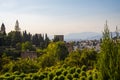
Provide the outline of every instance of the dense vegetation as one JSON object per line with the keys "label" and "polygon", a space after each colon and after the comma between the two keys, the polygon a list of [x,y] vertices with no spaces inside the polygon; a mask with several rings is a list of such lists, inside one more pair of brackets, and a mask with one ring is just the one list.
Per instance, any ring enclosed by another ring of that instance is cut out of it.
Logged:
{"label": "dense vegetation", "polygon": [[[9,33],[0,34],[0,80],[119,80],[120,78],[120,44],[118,31],[116,29],[116,37],[117,38],[113,39],[109,32],[108,25],[106,24],[104,29],[100,52],[97,52],[93,49],[85,49],[81,50],[77,49],[76,51],[68,52],[68,50],[65,42],[57,41],[50,41],[46,34],[44,39],[42,35],[37,35],[39,34],[31,35],[29,32],[28,34],[25,30],[21,35],[21,32],[17,31],[12,31]],[[22,52],[29,51],[35,51],[39,56],[38,58],[32,59],[28,58],[24,59],[21,58],[20,53]]]}

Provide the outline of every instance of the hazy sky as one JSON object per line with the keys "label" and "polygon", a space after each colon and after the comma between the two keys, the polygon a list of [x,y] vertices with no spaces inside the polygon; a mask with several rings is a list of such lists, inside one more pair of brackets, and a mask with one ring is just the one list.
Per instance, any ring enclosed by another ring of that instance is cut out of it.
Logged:
{"label": "hazy sky", "polygon": [[108,20],[108,24],[111,31],[114,31],[116,24],[120,29],[120,0],[0,0],[0,24],[4,23],[6,27],[7,32],[14,30],[15,22],[18,19],[21,30],[27,30],[28,32],[35,33],[47,33],[52,35],[55,34],[62,34],[86,32],[102,32],[104,25],[106,20]]}

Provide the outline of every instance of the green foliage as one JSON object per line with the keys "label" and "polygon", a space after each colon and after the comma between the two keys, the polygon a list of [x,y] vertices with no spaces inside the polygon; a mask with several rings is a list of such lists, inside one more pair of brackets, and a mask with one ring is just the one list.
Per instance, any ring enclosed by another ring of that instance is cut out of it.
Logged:
{"label": "green foliage", "polygon": [[76,68],[74,67],[72,67],[69,71],[70,74],[73,74],[75,72]]}
{"label": "green foliage", "polygon": [[42,68],[54,66],[52,65],[56,64],[56,60],[54,56],[53,58],[53,56],[48,54],[44,54],[44,56],[43,54],[41,58],[40,56],[40,64]]}
{"label": "green foliage", "polygon": [[87,76],[85,71],[81,71],[80,76]]}
{"label": "green foliage", "polygon": [[98,79],[98,73],[96,71],[93,75],[93,79]]}
{"label": "green foliage", "polygon": [[20,72],[18,71],[16,71],[12,74],[16,75],[20,75]]}
{"label": "green foliage", "polygon": [[120,76],[117,75],[120,75],[120,59],[119,61],[120,57],[120,41],[117,39],[113,40],[110,36],[110,34],[107,23],[106,22],[103,34],[103,37],[101,47],[101,51],[99,57],[98,64],[98,68],[100,72],[100,79],[105,80],[119,80],[120,78]]}
{"label": "green foliage", "polygon": [[22,43],[22,51],[27,51],[27,50],[31,51],[35,51],[35,47],[33,46],[31,42],[27,41],[28,42]]}
{"label": "green foliage", "polygon": [[86,71],[87,69],[87,68],[84,64],[81,68],[81,71]]}
{"label": "green foliage", "polygon": [[63,69],[58,69],[56,72],[57,77],[58,76],[62,74]]}
{"label": "green foliage", "polygon": [[52,79],[55,80],[59,80],[58,77],[59,76],[56,76]]}
{"label": "green foliage", "polygon": [[62,72],[65,77],[68,73],[68,72],[69,71],[65,70]]}
{"label": "green foliage", "polygon": [[93,80],[92,74],[91,76],[90,74],[87,78],[87,80]]}
{"label": "green foliage", "polygon": [[63,60],[67,57],[68,53],[68,51],[66,47],[64,42],[53,42],[49,44],[47,48],[48,54],[49,54],[55,57],[59,60]]}
{"label": "green foliage", "polygon": [[48,75],[48,79],[51,80],[53,79],[54,75],[53,71],[52,73],[51,71]]}
{"label": "green foliage", "polygon": [[67,74],[67,79],[72,80],[73,78],[71,74]]}
{"label": "green foliage", "polygon": [[76,70],[77,73],[80,73],[81,71],[80,67],[79,69],[78,67]]}
{"label": "green foliage", "polygon": [[46,76],[44,74],[40,74],[39,76],[39,80],[41,80],[45,78]]}
{"label": "green foliage", "polygon": [[84,76],[80,77],[80,80],[86,80],[86,78],[87,77]]}
{"label": "green foliage", "polygon": [[35,74],[32,76],[32,80],[39,80],[39,75],[37,74]]}
{"label": "green foliage", "polygon": [[73,75],[74,78],[79,78],[79,74],[75,72]]}
{"label": "green foliage", "polygon": [[61,75],[57,78],[59,78],[59,80],[65,80],[65,76],[63,75]]}
{"label": "green foliage", "polygon": [[10,76],[10,73],[7,72],[7,74],[6,72],[4,76],[6,77]]}

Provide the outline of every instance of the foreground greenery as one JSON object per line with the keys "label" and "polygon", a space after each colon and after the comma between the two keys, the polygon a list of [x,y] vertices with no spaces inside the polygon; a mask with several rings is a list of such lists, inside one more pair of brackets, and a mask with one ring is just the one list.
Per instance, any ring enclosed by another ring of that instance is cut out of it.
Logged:
{"label": "foreground greenery", "polygon": [[[33,44],[29,41],[26,41],[22,43],[13,44],[17,46],[17,49],[11,48],[6,48],[1,55],[0,60],[0,80],[119,80],[120,78],[120,44],[119,35],[116,29],[116,36],[113,40],[113,38],[110,34],[108,27],[108,26],[106,23],[101,44],[101,48],[100,52],[97,52],[93,49],[86,49],[88,48],[81,50],[77,49],[76,51],[73,51],[69,53],[65,44],[65,42],[49,42],[48,46],[45,48],[41,48],[41,46],[37,45],[37,47],[32,45]],[[34,59],[27,58],[25,59],[21,59],[19,53],[19,52],[28,50],[29,49],[31,51],[35,51],[38,53],[39,57]],[[40,54],[41,52],[42,54],[42,55]]]}

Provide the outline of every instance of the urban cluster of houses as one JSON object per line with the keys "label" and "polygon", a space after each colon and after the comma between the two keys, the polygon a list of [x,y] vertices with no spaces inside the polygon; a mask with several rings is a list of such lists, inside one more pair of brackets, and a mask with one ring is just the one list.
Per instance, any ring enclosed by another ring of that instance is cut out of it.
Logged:
{"label": "urban cluster of houses", "polygon": [[[66,47],[67,47],[69,52],[75,51],[77,49],[81,50],[86,48],[89,49],[93,49],[98,52],[100,51],[100,40],[82,40],[84,41],[80,41],[74,42],[76,41],[69,42],[65,42]],[[26,57],[32,58],[36,58],[37,57],[37,53],[32,51],[33,52],[28,51],[26,52],[21,53],[21,57],[24,58],[28,58]],[[60,41],[64,41],[64,35],[56,35],[55,34],[54,39],[56,39]]]}
{"label": "urban cluster of houses", "polygon": [[94,49],[96,51],[100,51],[100,40],[82,40],[84,41],[80,41],[74,42],[73,48],[74,50],[79,49],[81,50],[85,48],[90,49]]}

